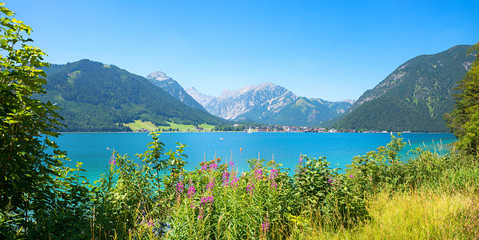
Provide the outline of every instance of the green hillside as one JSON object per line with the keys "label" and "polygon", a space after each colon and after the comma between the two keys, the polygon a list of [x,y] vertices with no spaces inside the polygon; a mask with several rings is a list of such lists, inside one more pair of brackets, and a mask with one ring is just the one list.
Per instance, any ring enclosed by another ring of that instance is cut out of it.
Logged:
{"label": "green hillside", "polygon": [[188,107],[172,97],[161,89],[152,85],[147,79],[114,66],[88,60],[82,60],[77,62],[60,65],[53,65],[45,70],[48,82],[46,89],[48,94],[40,98],[44,100],[49,100],[61,107],[60,114],[65,118],[64,123],[67,127],[61,130],[66,131],[116,131],[129,130],[122,124],[131,123],[136,120],[149,121],[157,126],[168,125],[167,121],[173,121],[177,123],[192,124],[196,125],[206,123],[214,125],[226,123],[219,118],[200,110]]}
{"label": "green hillside", "polygon": [[421,55],[410,60],[400,66],[373,89],[365,92],[351,108],[349,112],[332,127],[336,128],[399,131],[449,132],[443,116],[444,114],[452,110],[454,103],[453,93],[456,82],[463,78],[476,56],[466,54],[470,46],[460,45],[443,52],[432,55]]}

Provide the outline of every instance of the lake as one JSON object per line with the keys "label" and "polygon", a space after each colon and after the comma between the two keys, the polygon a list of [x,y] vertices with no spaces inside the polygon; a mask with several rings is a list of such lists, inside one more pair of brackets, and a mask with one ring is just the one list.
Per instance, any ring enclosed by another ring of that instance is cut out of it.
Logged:
{"label": "lake", "polygon": [[[389,142],[391,137],[389,133],[255,133],[250,134],[242,132],[212,132],[210,133],[161,133],[160,140],[165,144],[165,151],[175,148],[177,142],[188,145],[184,152],[188,155],[186,169],[191,170],[198,166],[204,159],[211,160],[216,156],[221,157],[223,163],[233,161],[240,171],[248,168],[247,159],[260,157],[268,160],[272,159],[293,171],[301,154],[313,157],[325,156],[333,168],[337,166],[343,169],[350,163],[354,156],[363,155],[370,151],[376,150],[380,146],[384,146]],[[113,148],[121,154],[127,154],[131,156],[145,151],[151,139],[147,133],[65,133],[56,140],[62,150],[66,150],[72,162],[66,165],[73,166],[78,161],[83,163],[83,168],[87,170],[86,177],[91,181],[98,179],[108,166],[109,159]],[[405,133],[401,135],[408,144],[402,154],[405,155],[408,149],[425,146],[429,149],[443,153],[447,152],[447,145],[455,141],[455,136],[451,134],[427,133]]]}

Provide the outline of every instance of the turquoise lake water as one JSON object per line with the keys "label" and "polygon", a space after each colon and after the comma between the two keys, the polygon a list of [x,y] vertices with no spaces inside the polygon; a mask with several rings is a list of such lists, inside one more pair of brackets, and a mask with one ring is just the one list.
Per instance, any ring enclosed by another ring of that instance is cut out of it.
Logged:
{"label": "turquoise lake water", "polygon": [[[215,155],[222,158],[222,162],[228,162],[233,161],[240,171],[248,169],[247,159],[260,157],[270,161],[273,157],[276,162],[281,163],[292,171],[298,162],[300,153],[312,157],[325,156],[333,168],[337,166],[343,169],[351,162],[354,156],[363,155],[370,151],[376,150],[380,146],[384,146],[389,142],[391,137],[389,133],[252,133],[216,132],[214,133],[162,133],[159,138],[165,145],[165,150],[174,149],[177,142],[188,145],[184,153],[188,155],[186,169],[191,170],[204,160],[212,160]],[[83,163],[83,168],[87,170],[86,176],[91,181],[98,179],[108,166],[109,159],[112,153],[111,148],[122,154],[127,154],[131,156],[145,151],[151,139],[148,133],[65,133],[56,140],[62,150],[66,150],[72,162],[67,164],[71,166],[78,161]],[[429,149],[445,153],[448,145],[456,139],[453,134],[422,133],[406,133],[401,136],[408,144],[403,154],[405,155],[408,149],[425,146]]]}

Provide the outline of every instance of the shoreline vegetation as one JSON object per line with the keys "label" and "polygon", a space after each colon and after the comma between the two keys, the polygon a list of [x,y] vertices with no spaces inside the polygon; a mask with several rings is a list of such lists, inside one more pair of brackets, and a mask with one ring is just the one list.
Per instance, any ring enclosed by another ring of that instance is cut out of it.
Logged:
{"label": "shoreline vegetation", "polygon": [[[0,81],[0,239],[240,239],[479,239],[479,113],[478,102],[479,60],[475,61],[458,88],[462,92],[456,96],[456,108],[447,118],[458,140],[448,154],[443,155],[420,148],[413,149],[413,157],[403,157],[400,152],[406,144],[399,135],[392,134],[389,143],[361,156],[354,157],[344,170],[332,167],[325,157],[314,158],[303,155],[299,158],[293,175],[278,162],[260,158],[248,160],[250,170],[240,173],[233,162],[220,164],[220,157],[202,162],[192,171],[185,170],[185,145],[178,143],[176,149],[166,150],[157,132],[149,133],[152,139],[144,153],[131,156],[113,150],[107,171],[96,181],[91,182],[83,176],[82,162],[77,162],[73,169],[64,165],[70,160],[52,139],[57,137],[62,126],[58,107],[50,102],[42,102],[34,97],[45,93],[46,75],[44,70],[49,65],[43,62],[44,51],[29,45],[31,28],[13,17],[14,13],[0,3],[1,56]],[[479,42],[473,49],[479,51]]]}

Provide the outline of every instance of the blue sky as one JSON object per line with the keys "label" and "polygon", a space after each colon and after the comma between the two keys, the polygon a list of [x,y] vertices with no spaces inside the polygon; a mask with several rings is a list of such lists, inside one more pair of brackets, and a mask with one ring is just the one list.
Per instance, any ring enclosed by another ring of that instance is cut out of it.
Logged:
{"label": "blue sky", "polygon": [[88,0],[76,1],[54,0],[6,0],[6,6],[16,12],[16,17],[32,27],[34,43],[49,55],[46,60],[53,63],[73,62],[85,58],[117,66],[139,75],[145,76],[154,71],[161,70],[185,87],[193,86],[201,92],[212,95],[219,96],[224,88],[237,89],[243,86],[272,82],[287,88],[299,96],[316,97],[331,100],[357,99],[365,90],[371,89],[402,63],[418,55],[438,53],[459,44],[473,44],[479,41],[479,0],[443,1],[416,1],[408,0],[354,1],[252,0],[158,1]]}

